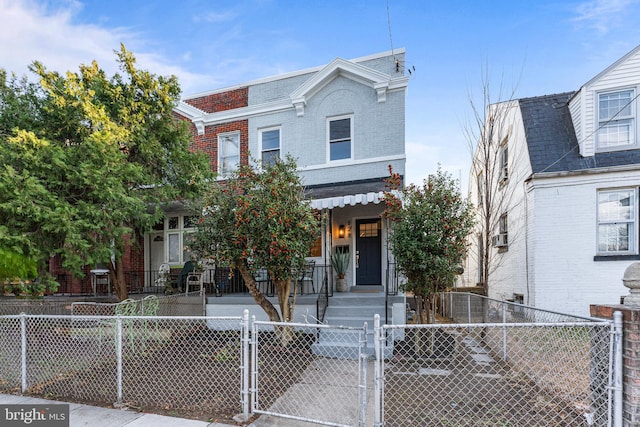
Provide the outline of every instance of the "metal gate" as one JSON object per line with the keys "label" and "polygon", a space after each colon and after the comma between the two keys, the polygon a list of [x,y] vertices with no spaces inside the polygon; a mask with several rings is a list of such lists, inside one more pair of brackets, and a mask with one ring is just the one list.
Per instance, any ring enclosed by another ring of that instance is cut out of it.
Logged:
{"label": "metal gate", "polygon": [[[373,354],[372,341],[367,345],[367,326],[359,328],[321,325],[253,321],[252,334],[252,413],[334,426],[356,426],[373,425],[373,412],[368,406],[372,407],[373,385],[371,378],[367,383],[368,369],[373,369]],[[273,360],[286,360],[281,364],[274,364]]]}

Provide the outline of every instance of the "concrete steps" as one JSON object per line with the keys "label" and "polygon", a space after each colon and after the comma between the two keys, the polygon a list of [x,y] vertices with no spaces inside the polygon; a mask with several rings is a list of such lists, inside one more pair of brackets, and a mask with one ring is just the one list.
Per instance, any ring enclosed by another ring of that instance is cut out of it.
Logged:
{"label": "concrete steps", "polygon": [[[380,314],[381,323],[385,323],[385,296],[384,292],[358,293],[350,292],[342,294],[335,294],[330,300],[325,316],[325,323],[337,327],[335,328],[321,330],[316,343],[312,347],[314,354],[329,357],[343,359],[357,359],[361,346],[363,353],[370,357],[374,356],[374,314]],[[393,352],[393,343],[387,342],[385,346],[385,355]],[[364,326],[366,322],[367,329],[365,334]]]}

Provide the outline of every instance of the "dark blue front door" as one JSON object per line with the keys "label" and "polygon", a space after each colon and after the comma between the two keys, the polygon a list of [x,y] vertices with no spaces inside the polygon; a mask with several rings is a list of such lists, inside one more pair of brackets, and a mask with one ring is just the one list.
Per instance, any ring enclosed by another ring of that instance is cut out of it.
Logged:
{"label": "dark blue front door", "polygon": [[373,219],[356,220],[356,285],[381,285],[381,223],[380,219],[375,218]]}

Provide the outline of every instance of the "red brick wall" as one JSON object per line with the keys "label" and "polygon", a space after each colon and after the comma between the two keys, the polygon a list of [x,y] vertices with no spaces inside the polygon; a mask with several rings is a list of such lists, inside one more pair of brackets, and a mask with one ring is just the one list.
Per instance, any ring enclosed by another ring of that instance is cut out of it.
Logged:
{"label": "red brick wall", "polygon": [[246,87],[220,93],[212,94],[201,97],[184,100],[184,102],[207,113],[211,113],[229,110],[242,107],[246,107],[248,104],[248,88]]}
{"label": "red brick wall", "polygon": [[206,153],[209,157],[209,161],[212,171],[217,171],[218,165],[218,134],[237,131],[240,131],[240,160],[241,164],[248,164],[248,120],[241,120],[205,127],[204,135],[198,135],[193,126],[194,138],[190,148],[194,151]]}
{"label": "red brick wall", "polygon": [[612,320],[614,311],[620,311],[623,316],[623,341],[622,345],[623,355],[623,426],[640,426],[640,311],[639,307],[620,305],[590,305],[590,312],[591,316]]}

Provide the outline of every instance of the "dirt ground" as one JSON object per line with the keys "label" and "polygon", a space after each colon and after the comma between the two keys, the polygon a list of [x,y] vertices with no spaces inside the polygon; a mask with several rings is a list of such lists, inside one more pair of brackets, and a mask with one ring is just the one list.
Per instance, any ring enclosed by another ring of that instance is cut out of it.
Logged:
{"label": "dirt ground", "polygon": [[[138,411],[206,421],[240,425],[232,417],[242,412],[240,391],[242,378],[239,334],[235,331],[219,332],[200,326],[170,331],[170,339],[140,340],[137,336],[129,340],[125,334],[123,341],[123,399],[120,405]],[[113,407],[117,397],[116,362],[113,356],[113,342],[106,340],[100,343],[94,338],[65,336],[66,331],[54,328],[47,331],[32,331],[29,346],[31,350],[30,365],[39,367],[28,372],[29,394],[50,399]],[[307,358],[290,358],[289,353],[294,349],[304,347],[304,351],[309,351],[310,341],[303,337],[281,351],[271,352],[270,362],[260,365],[262,390],[259,398],[267,405],[274,401],[296,381],[308,363]],[[48,340],[40,345],[47,350],[39,352],[36,337],[46,333],[57,335],[55,340]],[[280,344],[272,337],[271,347]],[[262,338],[266,343],[270,338]],[[89,328],[82,333],[88,334]]]}
{"label": "dirt ground", "polygon": [[[435,427],[458,426],[482,427],[495,426],[554,426],[563,427],[587,425],[581,402],[568,400],[543,390],[520,370],[492,354],[484,354],[463,335],[454,331],[436,337],[437,345],[429,355],[416,352],[414,332],[408,331],[404,340],[396,342],[392,358],[384,363],[384,402],[385,426],[401,427],[426,426]],[[232,417],[242,412],[240,392],[242,377],[239,333],[235,331],[214,331],[201,324],[185,324],[178,329],[160,324],[147,329],[143,340],[138,334],[123,335],[122,404],[134,410],[186,418],[240,425]],[[112,407],[117,399],[116,377],[117,369],[114,353],[114,342],[94,328],[75,330],[67,325],[47,326],[29,329],[28,377],[29,393],[44,398]],[[295,384],[301,382],[306,368],[317,358],[311,350],[314,334],[301,334],[285,348],[274,335],[261,332],[260,344],[266,353],[258,355],[260,380],[260,407],[267,408]],[[491,357],[492,363],[479,363],[473,357]],[[5,353],[6,360],[19,360],[19,354]],[[11,391],[8,384],[0,381],[0,389]],[[557,375],[551,363],[547,375]],[[7,342],[20,342],[14,337],[6,336]]]}

